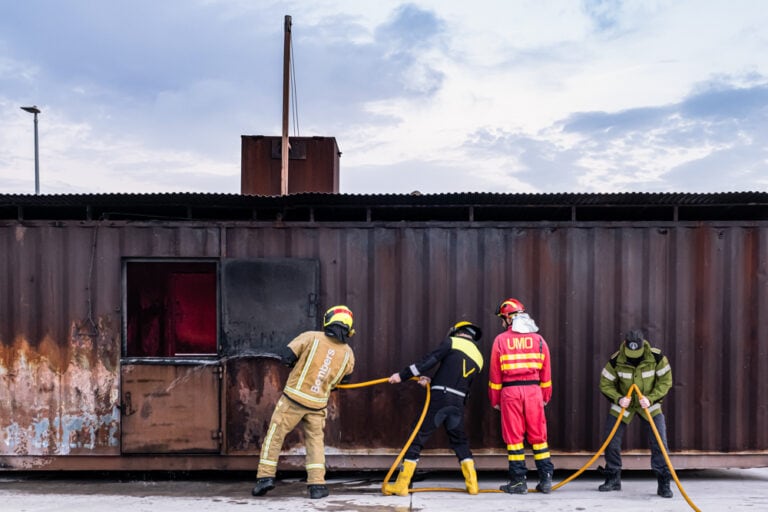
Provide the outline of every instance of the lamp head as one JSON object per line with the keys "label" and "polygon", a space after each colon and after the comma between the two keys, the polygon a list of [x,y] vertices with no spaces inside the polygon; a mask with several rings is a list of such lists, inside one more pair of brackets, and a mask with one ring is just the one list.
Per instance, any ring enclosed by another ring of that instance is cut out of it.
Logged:
{"label": "lamp head", "polygon": [[32,106],[23,107],[19,107],[24,111],[35,114],[40,114],[41,110],[35,105]]}

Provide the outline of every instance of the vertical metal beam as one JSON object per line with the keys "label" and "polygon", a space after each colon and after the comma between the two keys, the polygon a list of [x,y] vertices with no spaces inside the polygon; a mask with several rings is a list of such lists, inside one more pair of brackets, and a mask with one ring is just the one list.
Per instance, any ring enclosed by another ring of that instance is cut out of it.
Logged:
{"label": "vertical metal beam", "polygon": [[34,115],[34,147],[35,155],[34,153],[35,161],[35,195],[39,195],[39,155],[38,132],[38,115],[42,111],[35,105],[31,106],[22,106],[21,109]]}
{"label": "vertical metal beam", "polygon": [[289,119],[290,71],[291,33],[291,16],[286,15],[284,26],[284,48],[283,71],[283,88],[282,121],[281,172],[281,195],[288,195],[288,190],[289,136]]}
{"label": "vertical metal beam", "polygon": [[38,131],[38,114],[37,111],[34,115],[34,150],[35,172],[35,195],[39,195],[40,191],[39,170],[39,154]]}

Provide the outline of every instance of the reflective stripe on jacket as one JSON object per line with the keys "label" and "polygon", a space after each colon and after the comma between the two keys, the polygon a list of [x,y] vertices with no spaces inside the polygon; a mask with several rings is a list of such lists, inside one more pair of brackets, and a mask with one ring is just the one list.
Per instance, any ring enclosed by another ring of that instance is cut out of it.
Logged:
{"label": "reflective stripe on jacket", "polygon": [[413,376],[419,376],[440,363],[440,366],[431,380],[431,387],[440,386],[446,387],[468,395],[474,377],[482,371],[483,365],[483,356],[473,341],[459,336],[445,338],[438,347],[418,362],[406,367],[399,373],[401,380],[405,381]]}
{"label": "reflective stripe on jacket", "polygon": [[[673,385],[671,367],[667,358],[659,349],[651,347],[648,341],[644,341],[644,350],[642,359],[636,367],[630,364],[622,348],[614,354],[602,370],[600,380],[600,390],[612,403],[610,414],[615,417],[619,416],[621,408],[618,404],[619,399],[626,395],[633,383],[637,385],[642,395],[648,398],[651,403],[649,410],[652,417],[662,413],[661,402]],[[627,408],[622,419],[625,423],[629,423],[636,413],[641,412],[640,416],[646,419],[638,400],[637,394],[633,393],[630,404]]]}
{"label": "reflective stripe on jacket", "polygon": [[283,391],[290,399],[308,408],[317,410],[325,408],[331,391],[338,384],[341,379],[352,372],[354,367],[354,355],[350,346],[319,331],[307,331],[298,336],[288,344],[288,348],[297,356],[298,360],[289,375],[287,382]]}
{"label": "reflective stripe on jacket", "polygon": [[518,333],[510,328],[495,338],[489,364],[489,397],[492,407],[499,405],[502,387],[504,383],[518,381],[539,381],[544,402],[550,402],[552,394],[550,355],[549,348],[543,337],[535,333]]}

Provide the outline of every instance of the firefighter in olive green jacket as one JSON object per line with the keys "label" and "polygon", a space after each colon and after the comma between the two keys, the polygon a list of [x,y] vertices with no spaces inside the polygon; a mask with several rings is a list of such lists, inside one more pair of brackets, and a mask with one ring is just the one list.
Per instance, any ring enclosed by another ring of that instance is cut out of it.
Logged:
{"label": "firefighter in olive green jacket", "polygon": [[[617,491],[621,489],[621,443],[626,427],[637,413],[643,419],[651,450],[651,467],[657,477],[658,482],[657,495],[671,499],[670,481],[671,475],[666,463],[661,449],[642,409],[648,409],[666,449],[667,443],[665,422],[661,407],[663,399],[673,385],[671,368],[668,360],[658,348],[653,348],[640,330],[631,330],[618,351],[614,353],[602,371],[600,381],[600,390],[611,402],[610,415],[606,424],[604,439],[608,436],[620,414],[623,414],[622,420],[613,438],[605,450],[606,474],[606,482],[599,487],[599,491]],[[643,398],[633,393],[630,399],[626,397],[632,384],[636,384]]]}

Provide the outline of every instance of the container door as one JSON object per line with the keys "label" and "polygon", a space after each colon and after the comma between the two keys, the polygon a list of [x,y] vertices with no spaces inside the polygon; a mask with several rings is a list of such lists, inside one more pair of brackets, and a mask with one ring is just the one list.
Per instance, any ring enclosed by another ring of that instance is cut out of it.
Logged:
{"label": "container door", "polygon": [[[121,368],[122,418],[122,453],[222,453],[222,419],[239,424],[240,412],[230,418],[223,412],[220,399],[237,400],[237,388],[222,392],[222,368],[260,356],[275,355],[300,332],[318,328],[317,303],[319,284],[319,261],[312,259],[284,259],[232,260],[221,261],[218,284],[221,309],[217,310],[216,267],[210,263],[150,261],[130,261],[126,266],[127,309],[125,358]],[[225,411],[241,411],[243,404],[226,402]]]}
{"label": "container door", "polygon": [[219,401],[222,372],[219,364],[124,364],[121,369],[122,387],[122,453],[220,453],[221,439]]}
{"label": "container door", "polygon": [[[320,328],[317,299],[319,291],[319,261],[311,259],[270,259],[266,260],[228,260],[222,263],[221,272],[222,307],[220,345],[226,371],[224,403],[225,454],[257,455],[273,409],[282,392],[282,385],[288,373],[288,368],[278,363],[272,358],[299,333]],[[284,448],[289,449],[296,440],[292,434],[287,437]]]}
{"label": "container door", "polygon": [[222,355],[229,357],[260,356],[279,353],[279,349],[283,347],[301,332],[319,328],[317,314],[317,300],[319,284],[319,261],[314,259],[290,259],[230,260],[224,262],[222,270],[222,326],[221,347]]}

